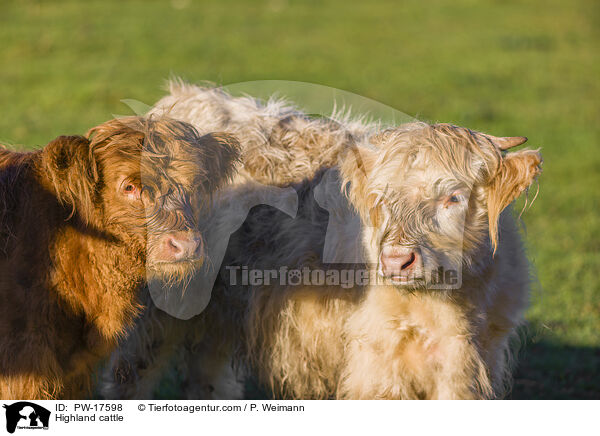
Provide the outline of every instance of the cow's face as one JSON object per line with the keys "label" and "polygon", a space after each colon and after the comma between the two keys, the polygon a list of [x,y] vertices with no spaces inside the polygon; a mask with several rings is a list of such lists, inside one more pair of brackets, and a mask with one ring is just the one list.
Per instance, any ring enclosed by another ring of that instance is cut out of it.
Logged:
{"label": "cow's face", "polygon": [[352,199],[359,207],[365,228],[364,235],[369,261],[377,265],[378,272],[385,282],[407,287],[429,286],[450,280],[449,287],[459,285],[463,266],[470,267],[484,248],[496,245],[499,214],[517,196],[530,185],[539,173],[540,155],[534,151],[526,150],[502,156],[500,147],[492,137],[455,126],[417,124],[384,132],[372,138],[373,147],[360,150],[360,165],[358,178],[350,183],[363,183],[351,191]]}

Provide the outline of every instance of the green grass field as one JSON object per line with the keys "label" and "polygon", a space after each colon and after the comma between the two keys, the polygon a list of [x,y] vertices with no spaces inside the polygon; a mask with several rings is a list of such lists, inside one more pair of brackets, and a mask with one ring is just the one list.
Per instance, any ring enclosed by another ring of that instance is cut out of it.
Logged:
{"label": "green grass field", "polygon": [[527,135],[531,146],[542,148],[545,162],[538,200],[524,216],[529,253],[538,277],[528,315],[529,323],[512,398],[600,398],[600,122],[600,3],[593,1],[532,0],[528,2],[456,0],[448,1],[362,2],[350,7],[347,1],[236,1],[192,2],[187,0],[157,1],[0,1],[0,142],[28,147],[42,145],[60,134],[84,133],[89,127],[130,110],[119,101],[128,98],[152,104],[162,93],[163,80],[174,74],[192,81],[209,80],[220,84],[269,79],[294,80],[331,86],[374,99],[423,120],[449,122],[498,135]]}

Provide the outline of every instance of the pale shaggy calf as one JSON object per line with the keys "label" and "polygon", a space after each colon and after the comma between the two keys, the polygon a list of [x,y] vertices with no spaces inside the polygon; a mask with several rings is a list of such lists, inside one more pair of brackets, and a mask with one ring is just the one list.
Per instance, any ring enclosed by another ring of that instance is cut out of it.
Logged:
{"label": "pale shaggy calf", "polygon": [[[236,286],[227,293],[248,296],[244,343],[249,362],[276,396],[290,398],[417,399],[496,398],[502,396],[509,378],[510,340],[521,321],[527,304],[529,281],[528,264],[510,208],[502,213],[516,196],[528,188],[540,171],[541,157],[537,151],[525,150],[503,155],[502,150],[523,142],[525,138],[497,138],[454,126],[416,123],[381,133],[370,139],[375,148],[359,147],[359,153],[349,153],[341,160],[339,188],[359,213],[362,225],[359,239],[367,264],[377,270],[381,283],[347,290],[339,286]],[[263,270],[285,265],[294,268],[327,269],[319,255],[324,240],[326,221],[308,194],[299,222],[286,224],[257,213],[247,223],[234,253],[228,262]],[[462,283],[457,289],[439,289],[432,274],[440,265],[462,271]],[[351,234],[338,245],[340,251],[353,250],[356,239]],[[313,191],[322,182],[316,179],[306,187]]]}

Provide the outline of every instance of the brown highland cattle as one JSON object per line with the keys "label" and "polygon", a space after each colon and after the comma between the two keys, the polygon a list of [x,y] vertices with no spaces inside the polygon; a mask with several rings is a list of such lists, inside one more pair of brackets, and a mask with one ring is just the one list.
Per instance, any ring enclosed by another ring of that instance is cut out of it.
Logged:
{"label": "brown highland cattle", "polygon": [[111,351],[142,308],[137,296],[140,285],[148,279],[185,281],[203,261],[202,239],[195,222],[215,190],[231,176],[238,154],[236,142],[230,136],[217,134],[200,136],[191,125],[166,118],[129,117],[110,121],[91,129],[87,136],[61,136],[40,150],[26,153],[0,149],[0,399],[60,399],[84,397],[89,390],[90,376],[96,364]]}

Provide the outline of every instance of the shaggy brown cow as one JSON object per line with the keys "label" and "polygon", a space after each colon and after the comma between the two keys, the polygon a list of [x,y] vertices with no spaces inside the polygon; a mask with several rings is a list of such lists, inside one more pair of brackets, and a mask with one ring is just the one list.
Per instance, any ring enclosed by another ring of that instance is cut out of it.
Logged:
{"label": "shaggy brown cow", "polygon": [[213,191],[231,175],[238,153],[235,139],[226,135],[199,135],[191,125],[170,119],[129,117],[110,121],[90,130],[87,136],[60,136],[41,150],[25,154],[0,149],[0,399],[18,399],[80,398],[87,392],[91,372],[100,359],[108,355],[141,308],[137,299],[138,287],[147,279],[185,280],[203,261],[201,236],[196,229],[196,220]]}

